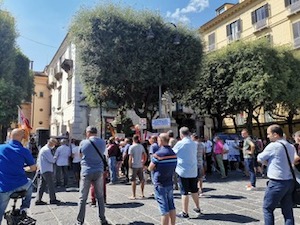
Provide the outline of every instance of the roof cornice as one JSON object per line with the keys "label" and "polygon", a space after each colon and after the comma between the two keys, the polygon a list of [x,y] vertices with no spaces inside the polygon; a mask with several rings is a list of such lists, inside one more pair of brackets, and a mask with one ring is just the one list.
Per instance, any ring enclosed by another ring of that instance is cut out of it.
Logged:
{"label": "roof cornice", "polygon": [[206,23],[199,28],[199,32],[201,33],[205,32],[216,25],[225,20],[231,16],[245,8],[251,4],[258,1],[262,1],[260,0],[245,0],[244,2],[238,3],[230,8],[228,9],[224,12],[218,15],[211,20]]}

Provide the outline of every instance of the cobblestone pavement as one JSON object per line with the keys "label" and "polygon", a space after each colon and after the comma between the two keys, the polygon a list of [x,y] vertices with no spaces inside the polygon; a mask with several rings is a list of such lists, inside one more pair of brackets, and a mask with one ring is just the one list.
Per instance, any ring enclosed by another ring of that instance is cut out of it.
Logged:
{"label": "cobblestone pavement", "polygon": [[[241,224],[258,225],[263,223],[262,202],[267,179],[257,178],[257,189],[253,191],[246,191],[245,188],[248,182],[239,172],[232,172],[227,179],[221,180],[217,174],[207,177],[207,181],[204,184],[204,196],[200,198],[200,203],[203,215],[199,217],[192,211],[194,205],[190,197],[189,208],[190,219],[176,219],[176,224],[192,224],[211,225]],[[114,185],[107,185],[107,197],[106,214],[108,221],[112,224],[119,225],[123,224],[130,225],[136,224],[145,225],[159,224],[160,219],[160,215],[157,203],[151,195],[153,191],[153,186],[149,184],[145,186],[145,191],[146,199],[129,200],[128,198],[131,194],[131,188],[130,184],[121,183]],[[38,225],[67,225],[75,223],[77,214],[77,205],[79,193],[75,190],[69,189],[59,189],[57,193],[57,198],[67,203],[61,206],[52,205],[36,206],[34,204],[35,199],[32,200],[31,212],[31,216],[36,219]],[[86,217],[85,224],[90,225],[99,224],[97,217],[97,208],[93,208],[87,205],[86,210]],[[176,208],[178,214],[181,210],[181,200],[179,191],[174,191]],[[280,209],[275,209],[276,224],[284,224]],[[294,208],[295,224],[300,224],[300,208]],[[47,193],[43,198],[44,201],[49,201]],[[139,185],[137,187],[137,196],[140,192]],[[33,197],[36,197],[34,192]]]}

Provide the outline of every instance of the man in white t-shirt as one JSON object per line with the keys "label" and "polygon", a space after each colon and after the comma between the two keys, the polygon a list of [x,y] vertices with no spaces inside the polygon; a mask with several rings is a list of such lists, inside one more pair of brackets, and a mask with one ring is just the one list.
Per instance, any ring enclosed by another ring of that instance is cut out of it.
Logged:
{"label": "man in white t-shirt", "polygon": [[226,141],[226,139],[223,147],[223,162],[225,171],[225,175],[227,178],[228,174],[228,162],[229,162],[228,160],[229,146]]}
{"label": "man in white t-shirt", "polygon": [[206,174],[211,174],[212,172],[212,149],[213,145],[212,140],[211,142],[207,136],[205,136],[204,141],[205,146],[206,148],[205,152],[206,156],[206,165],[207,169],[206,170]]}
{"label": "man in white t-shirt", "polygon": [[136,199],[136,177],[138,177],[140,181],[141,191],[141,197],[144,198],[144,187],[145,183],[143,174],[143,170],[144,164],[147,160],[147,156],[144,148],[139,142],[139,136],[134,134],[133,139],[133,143],[129,148],[129,153],[128,151],[129,157],[129,168],[131,168],[132,172],[131,183],[132,181],[132,196],[128,198],[133,200]]}

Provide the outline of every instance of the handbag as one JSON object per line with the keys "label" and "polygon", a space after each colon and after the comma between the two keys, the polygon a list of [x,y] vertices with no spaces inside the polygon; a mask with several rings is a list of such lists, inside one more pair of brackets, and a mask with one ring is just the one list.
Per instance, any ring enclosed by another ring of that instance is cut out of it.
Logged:
{"label": "handbag", "polygon": [[93,146],[96,150],[103,162],[104,167],[104,171],[108,171],[109,169],[108,168],[108,164],[106,160],[102,155],[99,150],[94,143],[90,140],[89,140]]}
{"label": "handbag", "polygon": [[294,188],[292,195],[293,203],[297,205],[300,205],[300,184],[297,182],[294,170],[293,170],[290,159],[288,155],[287,149],[285,145],[283,143],[279,142],[280,143],[284,146],[287,157],[289,164],[290,169],[294,180],[295,185]]}

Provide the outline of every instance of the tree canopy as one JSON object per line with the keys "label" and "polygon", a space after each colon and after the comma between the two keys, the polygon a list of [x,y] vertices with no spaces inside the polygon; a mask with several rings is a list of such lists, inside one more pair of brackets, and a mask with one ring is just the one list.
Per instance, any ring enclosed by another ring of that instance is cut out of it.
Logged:
{"label": "tree canopy", "polygon": [[32,73],[29,69],[29,60],[19,49],[16,44],[17,33],[15,27],[15,21],[13,17],[8,12],[1,10],[1,4],[0,6],[0,47],[1,45],[0,52],[0,127],[2,131],[1,134],[0,141],[4,140],[6,133],[6,129],[10,126],[11,122],[16,121],[17,117],[17,105],[20,105],[22,101],[31,101],[31,96],[33,92],[33,77]]}
{"label": "tree canopy", "polygon": [[161,84],[163,92],[167,90],[175,97],[181,97],[189,88],[199,73],[202,56],[202,47],[200,39],[195,32],[185,27],[166,22],[158,15],[149,11],[136,11],[131,8],[127,8],[111,4],[107,5],[100,5],[92,9],[83,9],[76,15],[70,29],[71,38],[75,43],[80,65],[79,70],[87,94],[98,102],[110,100],[121,106],[125,106],[134,110],[141,117],[151,119],[158,109],[158,88]]}

